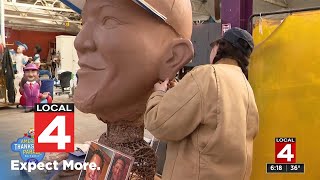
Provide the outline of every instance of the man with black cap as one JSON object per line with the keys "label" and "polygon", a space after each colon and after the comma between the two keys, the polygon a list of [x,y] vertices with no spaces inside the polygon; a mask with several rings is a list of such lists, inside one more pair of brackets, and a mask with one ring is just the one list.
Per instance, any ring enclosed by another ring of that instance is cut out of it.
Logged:
{"label": "man with black cap", "polygon": [[[232,28],[232,29],[228,31],[224,34],[223,38],[219,40],[214,42],[210,45],[213,49],[213,51],[210,56],[210,63],[216,63],[220,60],[224,58],[229,58],[236,62],[237,64],[241,69],[247,78],[248,78],[248,74],[247,67],[249,64],[249,58],[251,54],[254,47],[254,45],[252,37],[248,32],[239,28]],[[216,52],[214,51],[219,50]],[[235,63],[234,61],[233,64]]]}
{"label": "man with black cap", "polygon": [[224,34],[222,38],[212,43],[212,51],[210,57],[210,65],[199,66],[190,72],[173,88],[168,91],[168,85],[169,79],[161,83],[155,84],[153,93],[148,100],[145,116],[145,127],[158,139],[168,141],[168,146],[166,160],[164,170],[164,179],[176,179],[193,180],[197,179],[206,180],[237,180],[250,179],[252,164],[253,141],[258,132],[259,117],[253,91],[247,79],[248,75],[247,68],[250,56],[254,47],[253,40],[249,33],[239,28],[232,28]]}

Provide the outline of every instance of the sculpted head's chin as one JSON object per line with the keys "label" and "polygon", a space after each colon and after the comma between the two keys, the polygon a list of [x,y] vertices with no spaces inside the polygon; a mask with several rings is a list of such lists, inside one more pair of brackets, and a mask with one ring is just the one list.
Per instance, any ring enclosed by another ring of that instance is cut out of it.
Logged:
{"label": "sculpted head's chin", "polygon": [[77,109],[82,112],[85,113],[91,113],[90,107],[87,106],[83,103],[85,102],[80,102],[75,100],[74,102]]}
{"label": "sculpted head's chin", "polygon": [[77,109],[84,113],[91,113],[95,114],[94,109],[94,103],[96,95],[96,93],[93,95],[89,97],[87,97],[81,96],[76,90],[74,101],[75,105]]}

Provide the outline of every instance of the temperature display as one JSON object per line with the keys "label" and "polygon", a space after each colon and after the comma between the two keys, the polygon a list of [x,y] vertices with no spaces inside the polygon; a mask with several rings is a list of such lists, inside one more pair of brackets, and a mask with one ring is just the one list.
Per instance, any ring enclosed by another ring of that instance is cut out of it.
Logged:
{"label": "temperature display", "polygon": [[305,169],[305,165],[303,164],[267,164],[267,173],[304,173]]}
{"label": "temperature display", "polygon": [[295,173],[296,172],[303,173],[304,171],[304,164],[290,164],[288,165],[287,166],[287,172],[291,172]]}

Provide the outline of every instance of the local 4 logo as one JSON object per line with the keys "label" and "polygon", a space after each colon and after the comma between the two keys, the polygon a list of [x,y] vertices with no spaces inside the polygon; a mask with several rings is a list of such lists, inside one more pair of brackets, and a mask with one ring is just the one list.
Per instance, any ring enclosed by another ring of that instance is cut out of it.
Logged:
{"label": "local 4 logo", "polygon": [[74,152],[74,104],[36,104],[35,108],[35,112],[34,127],[35,131],[34,146],[35,152]]}
{"label": "local 4 logo", "polygon": [[296,163],[296,138],[291,138],[286,137],[282,138],[275,138],[275,163]]}

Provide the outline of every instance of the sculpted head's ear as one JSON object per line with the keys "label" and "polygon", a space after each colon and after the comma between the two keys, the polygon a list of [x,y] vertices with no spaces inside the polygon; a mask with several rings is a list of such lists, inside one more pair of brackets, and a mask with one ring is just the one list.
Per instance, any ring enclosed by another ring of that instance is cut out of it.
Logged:
{"label": "sculpted head's ear", "polygon": [[178,39],[174,39],[169,46],[163,61],[161,64],[159,75],[159,79],[164,80],[167,78],[172,79],[173,79],[178,71],[186,64],[190,62],[193,57],[194,53],[194,49],[191,41],[187,39],[183,39],[182,38]]}

